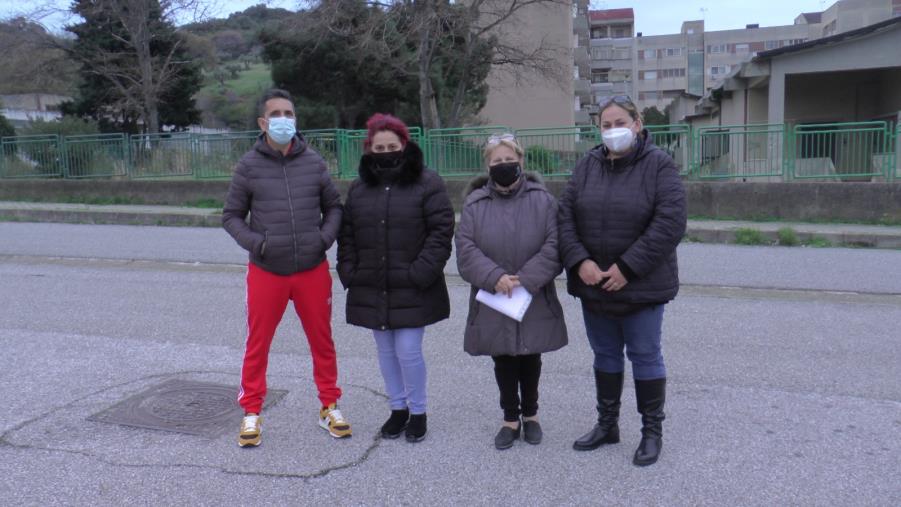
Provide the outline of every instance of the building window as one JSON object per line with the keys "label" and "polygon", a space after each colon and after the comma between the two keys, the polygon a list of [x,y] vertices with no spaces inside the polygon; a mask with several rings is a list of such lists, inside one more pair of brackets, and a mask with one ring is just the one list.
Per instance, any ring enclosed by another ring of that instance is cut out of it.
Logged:
{"label": "building window", "polygon": [[591,31],[591,38],[595,39],[606,38],[607,34],[607,32],[606,28],[593,28]]}
{"label": "building window", "polygon": [[660,71],[660,78],[672,78],[685,77],[685,68],[673,68],[671,69],[664,69]]}
{"label": "building window", "polygon": [[644,51],[644,59],[656,59],[657,57],[657,50],[653,49],[647,49],[645,50]]}
{"label": "building window", "polygon": [[716,45],[708,45],[708,53],[710,54],[725,53],[727,48],[725,44],[718,44]]}
{"label": "building window", "polygon": [[612,26],[613,38],[621,38],[630,37],[630,28],[627,26]]}
{"label": "building window", "polygon": [[786,45],[795,45],[800,44],[806,42],[806,39],[792,39],[787,41],[786,40]]}
{"label": "building window", "polygon": [[605,70],[606,71],[593,71],[591,75],[591,83],[609,83],[609,71]]}
{"label": "building window", "polygon": [[723,66],[714,66],[710,67],[710,75],[717,76],[723,76],[729,72],[729,68],[728,64]]}
{"label": "building window", "polygon": [[776,49],[780,47],[781,47],[781,41],[777,40],[767,40],[765,43],[765,49],[768,50]]}
{"label": "building window", "polygon": [[748,53],[749,51],[749,44],[736,44],[735,47],[735,52],[738,53]]}
{"label": "building window", "polygon": [[640,78],[643,80],[656,80],[657,78],[657,71],[641,71],[642,75]]}
{"label": "building window", "polygon": [[677,57],[682,55],[682,48],[667,48],[666,51],[666,56],[669,57]]}

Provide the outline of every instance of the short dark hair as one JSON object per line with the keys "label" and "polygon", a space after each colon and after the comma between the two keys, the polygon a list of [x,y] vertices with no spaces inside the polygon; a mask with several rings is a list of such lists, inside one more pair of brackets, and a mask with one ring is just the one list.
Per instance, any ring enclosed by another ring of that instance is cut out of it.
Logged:
{"label": "short dark hair", "polygon": [[276,88],[273,88],[268,90],[263,94],[258,103],[258,113],[260,117],[264,117],[266,109],[266,104],[269,100],[277,98],[285,99],[292,103],[292,107],[294,102],[289,92],[285,90]]}

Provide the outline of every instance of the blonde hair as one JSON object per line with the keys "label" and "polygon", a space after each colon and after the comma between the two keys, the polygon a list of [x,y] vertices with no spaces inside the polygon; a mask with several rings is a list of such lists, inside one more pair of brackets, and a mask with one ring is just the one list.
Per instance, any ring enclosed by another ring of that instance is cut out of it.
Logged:
{"label": "blonde hair", "polygon": [[489,163],[491,155],[498,147],[505,146],[513,150],[520,159],[524,162],[524,149],[517,143],[515,139],[500,139],[495,142],[489,142],[485,147],[483,151],[483,159],[486,165]]}

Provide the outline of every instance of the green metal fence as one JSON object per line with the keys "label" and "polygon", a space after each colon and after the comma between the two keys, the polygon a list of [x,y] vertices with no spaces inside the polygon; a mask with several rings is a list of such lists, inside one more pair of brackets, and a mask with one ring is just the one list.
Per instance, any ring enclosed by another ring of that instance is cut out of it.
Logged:
{"label": "green metal fence", "polygon": [[[799,125],[765,124],[697,127],[685,125],[648,126],[656,145],[667,151],[687,179],[723,179],[871,181],[893,181],[901,177],[901,123],[869,122]],[[169,133],[146,135],[103,134],[78,136],[39,135],[0,138],[0,178],[229,178],[237,161],[255,144],[259,131],[212,134]],[[525,150],[525,166],[547,177],[566,177],[584,153],[601,142],[600,132],[594,125],[513,130],[505,126],[482,126],[424,131],[418,127],[410,128],[411,138],[422,147],[426,163],[445,177],[467,177],[485,171],[482,153],[490,134],[513,133]],[[325,129],[302,132],[312,148],[323,156],[334,178],[355,179],[366,130]]]}
{"label": "green metal fence", "polygon": [[437,129],[432,129],[427,132],[424,150],[427,164],[444,177],[456,177],[467,176],[484,171],[484,163],[482,159],[482,154],[486,141],[490,135],[512,132],[507,126],[489,126]]}
{"label": "green metal fence", "polygon": [[128,147],[125,134],[98,134],[94,135],[82,135],[66,136],[62,141],[64,170],[66,178],[125,177],[128,173]]}
{"label": "green metal fence", "polygon": [[681,175],[685,176],[689,175],[691,166],[692,142],[691,130],[689,125],[681,124],[673,125],[650,125],[646,127],[652,135],[653,141],[656,145],[669,153],[675,161]]}
{"label": "green metal fence", "polygon": [[892,148],[895,154],[895,170],[891,171],[892,179],[893,180],[901,178],[901,122],[898,122],[894,131],[891,148]]}
{"label": "green metal fence", "polygon": [[793,171],[792,177],[798,179],[839,179],[845,181],[871,181],[874,177],[890,178],[895,161],[895,154],[890,151],[892,131],[885,121],[868,122],[797,125],[793,128],[790,159]]}
{"label": "green metal fence", "polygon": [[785,147],[786,130],[783,124],[753,124],[747,125],[713,126],[703,127],[694,130],[691,151],[692,164],[690,170],[690,176],[701,179],[760,178],[782,178],[787,164]]}
{"label": "green metal fence", "polygon": [[303,132],[303,136],[307,141],[309,146],[318,152],[326,162],[331,175],[336,178],[340,176],[339,167],[339,129],[323,129],[321,130],[309,130]]}
{"label": "green metal fence", "polygon": [[129,176],[133,178],[164,178],[193,176],[193,166],[194,160],[192,153],[196,136],[189,133],[166,133],[162,134],[149,134],[133,135],[129,137],[130,167]]}
{"label": "green metal fence", "polygon": [[33,136],[0,137],[0,177],[9,178],[59,178],[64,176],[64,170],[61,138],[57,135],[31,135]]}
{"label": "green metal fence", "polygon": [[211,178],[230,178],[235,165],[240,158],[253,147],[259,133],[258,131],[218,134],[193,135],[190,147],[191,166],[194,177],[206,179]]}
{"label": "green metal fence", "polygon": [[[578,161],[589,149],[600,143],[600,132],[595,126],[576,126],[572,127],[521,129],[515,130],[515,136],[525,152],[525,161],[524,165],[527,170],[536,172],[546,177],[564,177],[569,175]],[[484,172],[484,162],[478,167]]]}

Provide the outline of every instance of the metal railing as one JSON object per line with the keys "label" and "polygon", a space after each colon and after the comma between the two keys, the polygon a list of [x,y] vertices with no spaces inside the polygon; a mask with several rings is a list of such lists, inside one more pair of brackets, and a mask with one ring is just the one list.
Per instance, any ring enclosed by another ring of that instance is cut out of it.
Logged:
{"label": "metal railing", "polygon": [[869,181],[875,177],[890,177],[895,160],[895,154],[889,150],[892,133],[887,123],[883,121],[871,122],[796,125],[793,129],[792,135],[790,163],[792,168],[792,178],[799,179],[839,179],[845,181]]}
{"label": "metal railing", "polygon": [[[893,181],[901,177],[901,154],[898,149],[901,138],[901,125],[877,121],[804,125],[762,124],[692,127],[683,124],[647,126],[656,145],[671,155],[685,178],[703,180],[741,180],[780,181],[803,180],[862,181]],[[210,134],[170,133],[144,135],[104,134],[70,136],[41,135],[0,138],[0,178],[129,178],[136,179],[229,178],[237,161],[252,147],[260,133],[254,131]],[[593,126],[575,126],[511,130],[505,126],[484,126],[424,131],[418,127],[410,127],[411,138],[421,146],[427,165],[445,177],[467,177],[484,171],[483,150],[490,134],[513,133],[525,150],[525,167],[548,177],[567,177],[583,154],[602,142],[599,130]],[[303,131],[309,145],[323,156],[333,178],[355,179],[366,130],[325,129]]]}
{"label": "metal railing", "polygon": [[433,129],[427,131],[423,148],[427,165],[445,177],[467,176],[483,172],[485,167],[482,155],[486,140],[491,134],[513,133],[511,128],[504,126],[495,125],[474,127]]}
{"label": "metal railing", "polygon": [[753,124],[751,125],[736,125],[700,127],[694,130],[691,151],[691,164],[689,176],[699,179],[764,178],[773,179],[782,179],[785,173],[786,159],[785,141],[786,135],[785,125],[779,124]]}

